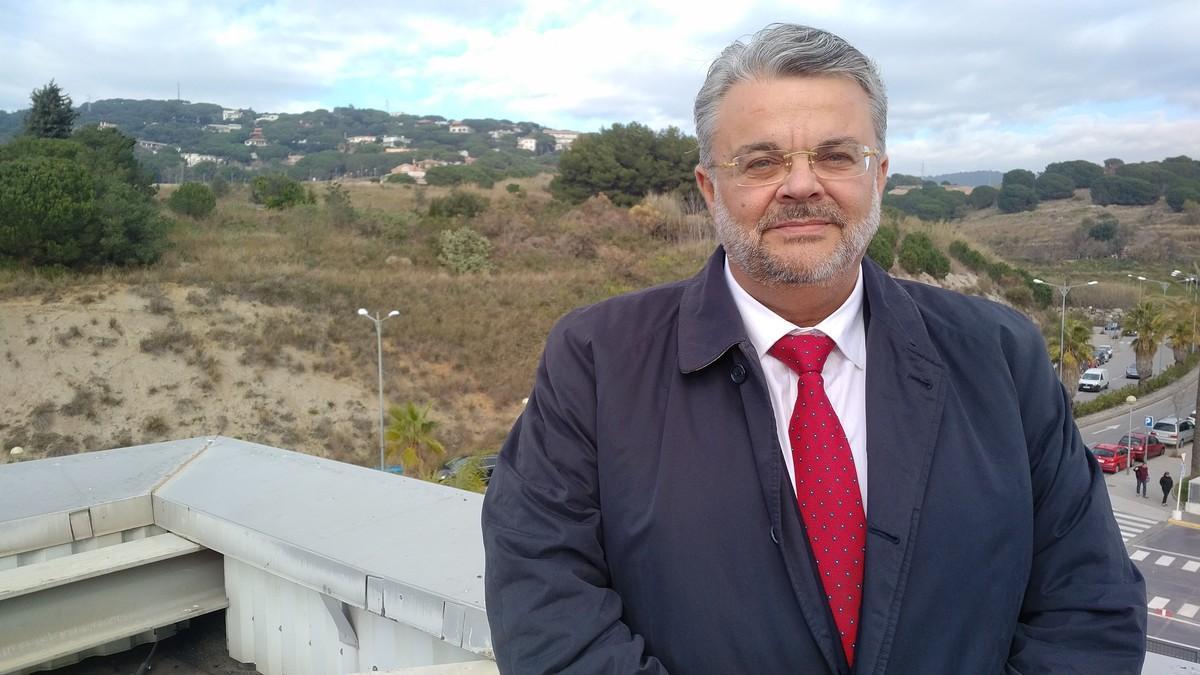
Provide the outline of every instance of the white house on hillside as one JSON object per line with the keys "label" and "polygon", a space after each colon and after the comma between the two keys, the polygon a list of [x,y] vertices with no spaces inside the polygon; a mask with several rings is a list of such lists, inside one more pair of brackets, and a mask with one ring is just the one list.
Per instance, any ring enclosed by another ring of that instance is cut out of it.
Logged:
{"label": "white house on hillside", "polygon": [[579,137],[579,132],[564,130],[556,130],[548,129],[544,132],[555,139],[555,151],[561,151],[569,148],[573,142]]}
{"label": "white house on hillside", "polygon": [[350,136],[346,138],[346,142],[353,144],[375,143],[379,140],[377,136],[369,135],[359,135],[357,136]]}
{"label": "white house on hillside", "polygon": [[457,121],[450,124],[448,130],[450,133],[461,134],[468,134],[473,132],[472,127]]}
{"label": "white house on hillside", "polygon": [[517,148],[532,152],[536,152],[537,148],[537,139],[533,137],[524,137],[517,140]]}

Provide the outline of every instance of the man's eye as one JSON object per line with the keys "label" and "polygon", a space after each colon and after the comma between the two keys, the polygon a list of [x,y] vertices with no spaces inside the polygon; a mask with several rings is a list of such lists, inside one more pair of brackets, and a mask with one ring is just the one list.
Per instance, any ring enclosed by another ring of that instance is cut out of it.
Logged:
{"label": "man's eye", "polygon": [[745,171],[761,171],[770,170],[780,165],[780,161],[778,159],[766,156],[747,159],[744,165]]}

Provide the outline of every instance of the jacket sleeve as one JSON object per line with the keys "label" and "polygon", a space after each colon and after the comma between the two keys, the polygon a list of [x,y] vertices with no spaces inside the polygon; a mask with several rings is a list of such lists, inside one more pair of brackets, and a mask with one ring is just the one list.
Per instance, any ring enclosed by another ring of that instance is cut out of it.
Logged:
{"label": "jacket sleeve", "polygon": [[586,338],[572,339],[562,323],[552,332],[538,368],[534,390],[500,454],[484,501],[482,522],[486,559],[485,588],[487,611],[497,663],[502,673],[666,673],[660,662],[645,653],[644,642],[622,622],[622,600],[611,587],[603,546],[596,463],[596,390],[593,358]]}
{"label": "jacket sleeve", "polygon": [[1034,540],[1031,572],[1009,657],[1009,671],[1028,675],[1036,673],[1140,673],[1145,651],[1147,615],[1145,585],[1142,576],[1129,558],[1113,516],[1110,500],[1099,466],[1087,450],[1071,414],[1070,399],[1049,364],[1041,337],[1031,325],[1008,346],[1014,382],[1017,388],[1030,463],[1034,517]]}

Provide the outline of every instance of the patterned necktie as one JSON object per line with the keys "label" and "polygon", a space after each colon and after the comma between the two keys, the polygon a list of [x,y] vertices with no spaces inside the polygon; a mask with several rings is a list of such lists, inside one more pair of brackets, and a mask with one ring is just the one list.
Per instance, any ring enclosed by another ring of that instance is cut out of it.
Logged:
{"label": "patterned necktie", "polygon": [[798,393],[788,430],[792,447],[797,497],[807,535],[848,662],[853,665],[862,592],[865,543],[865,516],[853,458],[846,435],[826,393],[821,371],[834,345],[833,340],[823,334],[785,335],[767,352],[791,368],[799,377]]}

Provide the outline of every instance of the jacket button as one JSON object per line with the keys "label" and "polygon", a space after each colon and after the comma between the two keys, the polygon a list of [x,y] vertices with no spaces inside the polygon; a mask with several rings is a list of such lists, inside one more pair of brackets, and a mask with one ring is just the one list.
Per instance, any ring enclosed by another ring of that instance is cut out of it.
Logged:
{"label": "jacket button", "polygon": [[745,367],[741,363],[735,364],[731,371],[730,375],[733,382],[740,385],[746,380],[747,375]]}

